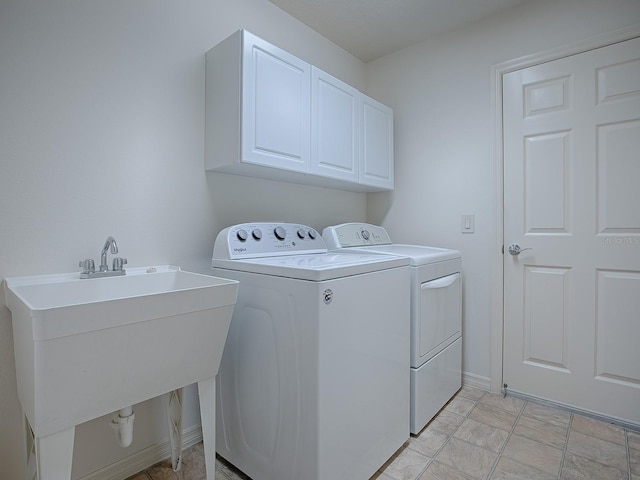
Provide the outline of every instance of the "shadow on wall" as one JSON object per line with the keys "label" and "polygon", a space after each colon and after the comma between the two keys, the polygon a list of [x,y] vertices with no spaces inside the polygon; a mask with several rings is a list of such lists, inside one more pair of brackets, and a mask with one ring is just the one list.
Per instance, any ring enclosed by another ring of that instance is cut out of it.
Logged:
{"label": "shadow on wall", "polygon": [[394,191],[387,191],[383,192],[368,193],[367,204],[367,222],[373,224],[382,225],[390,211],[394,200]]}
{"label": "shadow on wall", "polygon": [[207,180],[216,217],[215,233],[228,226],[244,222],[261,221],[279,221],[305,224],[321,231],[325,226],[352,221],[365,221],[367,210],[367,194],[283,182],[207,171]]}

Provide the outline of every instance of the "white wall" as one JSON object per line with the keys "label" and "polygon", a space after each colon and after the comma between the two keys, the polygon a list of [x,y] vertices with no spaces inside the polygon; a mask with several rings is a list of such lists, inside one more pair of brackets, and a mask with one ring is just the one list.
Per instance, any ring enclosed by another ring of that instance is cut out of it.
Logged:
{"label": "white wall", "polygon": [[[83,0],[1,0],[0,13],[0,277],[75,270],[79,258],[96,257],[107,235],[114,235],[131,265],[184,263],[209,256],[215,234],[226,225],[252,219],[304,221],[317,228],[344,221],[365,220],[386,225],[395,241],[447,246],[463,250],[465,273],[465,371],[482,379],[489,377],[492,250],[495,244],[494,177],[492,151],[490,68],[494,64],[640,22],[640,3],[636,0],[537,0],[492,20],[437,38],[365,65],[264,0],[135,0]],[[366,195],[204,172],[204,52],[242,26],[284,48],[392,106],[395,112],[396,191]],[[160,401],[151,401],[136,407],[136,438],[132,447],[123,451],[115,443],[105,418],[80,425],[76,437],[74,479],[168,437]],[[14,369],[11,319],[8,309],[0,305],[0,462],[3,478],[22,478],[21,422]],[[199,423],[195,391],[189,389],[185,427]],[[460,235],[460,214],[476,214],[476,235]]]}
{"label": "white wall", "polygon": [[[75,271],[80,258],[97,258],[106,236],[114,235],[130,266],[171,263],[177,265],[210,256],[216,233],[225,226],[243,221],[276,219],[308,223],[321,230],[327,224],[366,218],[366,195],[204,172],[204,52],[236,30],[244,27],[361,89],[364,83],[365,65],[265,0],[135,0],[54,0],[1,0],[0,15],[0,277]],[[136,406],[135,443],[127,450],[117,447],[106,417],[89,422],[77,428],[73,478],[83,476],[168,437],[161,401],[155,400]],[[17,397],[10,313],[1,301],[0,312],[0,477],[14,479],[23,478],[21,412]],[[200,423],[194,388],[189,390],[184,428]]]}
{"label": "white wall", "polygon": [[[370,194],[368,200],[368,221],[385,225],[396,242],[420,243],[459,249],[463,252],[464,282],[464,338],[463,369],[471,379],[488,384],[490,378],[492,283],[497,239],[496,191],[494,166],[491,67],[506,61],[589,38],[640,22],[640,2],[636,0],[540,0],[526,3],[499,16],[450,33],[433,37],[425,42],[367,64],[368,94],[395,108],[395,192]],[[461,234],[461,214],[475,214],[475,234]]]}

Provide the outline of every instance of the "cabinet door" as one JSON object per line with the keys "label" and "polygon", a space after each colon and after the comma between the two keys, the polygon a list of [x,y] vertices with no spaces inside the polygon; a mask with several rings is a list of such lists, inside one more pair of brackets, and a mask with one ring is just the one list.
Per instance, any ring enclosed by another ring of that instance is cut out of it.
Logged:
{"label": "cabinet door", "polygon": [[244,31],[243,45],[242,130],[242,162],[255,164],[302,172],[309,172],[310,152],[310,65],[249,33]]}
{"label": "cabinet door", "polygon": [[359,181],[363,185],[379,187],[385,189],[393,189],[394,182],[393,173],[394,156],[393,151],[393,113],[390,108],[370,98],[363,95],[362,104],[362,134]]}
{"label": "cabinet door", "polygon": [[349,181],[356,183],[359,181],[358,174],[360,146],[360,118],[359,105],[361,94],[356,89],[337,79],[317,68],[312,67],[311,146],[311,173],[328,177]]}

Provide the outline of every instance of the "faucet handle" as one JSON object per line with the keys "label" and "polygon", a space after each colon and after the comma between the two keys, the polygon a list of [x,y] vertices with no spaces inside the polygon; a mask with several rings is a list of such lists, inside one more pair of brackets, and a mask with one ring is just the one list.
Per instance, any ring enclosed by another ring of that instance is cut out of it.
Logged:
{"label": "faucet handle", "polygon": [[126,258],[117,257],[113,257],[113,271],[122,271],[123,269],[123,265],[128,263]]}
{"label": "faucet handle", "polygon": [[78,266],[82,268],[83,270],[82,274],[83,273],[91,273],[95,272],[95,264],[93,259],[86,259],[80,261]]}

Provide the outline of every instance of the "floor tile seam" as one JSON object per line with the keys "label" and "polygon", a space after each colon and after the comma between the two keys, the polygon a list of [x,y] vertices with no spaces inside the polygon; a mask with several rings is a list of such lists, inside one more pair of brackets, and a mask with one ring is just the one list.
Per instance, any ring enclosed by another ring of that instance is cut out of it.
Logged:
{"label": "floor tile seam", "polygon": [[457,394],[462,398],[475,402],[476,402],[480,399],[478,398],[472,398],[468,396],[466,396],[462,393]]}
{"label": "floor tile seam", "polygon": [[[522,416],[526,419],[538,423],[558,429],[569,430],[570,418],[571,413],[565,412],[569,415],[569,419],[565,424],[562,422],[555,422],[549,419],[553,415],[548,415],[544,413],[534,414],[526,412],[526,407],[523,411]],[[531,404],[537,406],[541,405],[529,400],[527,405]],[[542,414],[547,418],[540,418]]]}
{"label": "floor tile seam", "polygon": [[[497,463],[501,456],[501,454],[488,449],[458,437],[456,437],[452,434],[438,452],[443,449],[445,445],[449,443],[451,439],[455,439],[457,441],[465,444],[471,447],[479,449],[484,451],[496,457],[492,463],[491,468],[487,475],[486,479],[490,478]],[[437,455],[433,457],[430,463],[437,459]],[[450,467],[458,471],[460,470],[454,467]],[[504,447],[503,445],[501,452]]]}
{"label": "floor tile seam", "polygon": [[[574,452],[568,452],[569,441],[567,436],[567,441],[565,445],[562,462],[562,467],[564,467],[565,460],[567,452],[574,456],[593,462],[608,468],[613,468],[617,470],[623,472],[617,466],[603,463],[592,458],[585,456],[579,454]],[[627,476],[629,480],[632,480],[631,468],[630,463],[630,453],[628,448],[626,449],[627,461]],[[574,431],[586,436],[615,445],[620,445],[606,440],[605,440],[596,436],[587,434],[578,430]],[[575,414],[571,413],[570,426],[568,434],[569,436],[571,434],[573,421]],[[626,437],[626,428],[625,430],[625,439]]]}
{"label": "floor tile seam", "polygon": [[599,442],[603,442],[608,445],[615,449],[616,447],[619,448],[621,447],[625,449],[625,453],[629,458],[629,451],[626,440],[624,445],[604,439],[595,435],[583,432],[579,430],[574,430],[570,429],[569,433],[574,432],[587,438],[592,439]]}
{"label": "floor tile seam", "polygon": [[[383,474],[395,480],[399,480],[393,475],[387,471],[387,468],[403,453],[407,450],[411,450],[411,451],[427,458],[428,460],[425,465],[425,466],[418,475],[410,480],[418,480],[419,478],[424,472],[433,459],[433,458],[426,455],[422,452],[411,447],[412,443],[408,440],[403,446],[398,449],[390,458],[385,461],[385,463],[378,468],[375,473]],[[418,435],[422,434],[423,428]]]}
{"label": "floor tile seam", "polygon": [[[557,477],[560,478],[562,470],[564,463],[564,457],[568,442],[567,440],[564,446],[562,449],[548,443],[544,442],[521,435],[513,431],[512,433],[507,441],[514,435],[520,438],[528,441],[533,442],[541,446],[551,448],[560,452],[560,464],[558,472]],[[506,458],[508,458],[513,461],[516,461],[516,463],[521,463],[507,456]],[[532,465],[527,465],[531,467],[538,468]]]}
{"label": "floor tile seam", "polygon": [[[602,420],[593,419],[604,424],[604,428],[612,427],[621,429],[623,434],[624,439],[623,442],[616,441],[616,439],[612,439],[612,437],[605,435],[602,436],[597,434],[586,431],[581,430],[577,428],[574,431],[581,434],[597,439],[616,445],[621,446],[625,446],[627,442],[627,429],[621,426]],[[574,415],[580,416],[584,416],[577,413]]]}
{"label": "floor tile seam", "polygon": [[426,457],[430,459],[427,462],[415,478],[415,480],[419,480],[421,476],[425,473],[431,463],[434,461],[435,457],[436,456],[432,457]]}
{"label": "floor tile seam", "polygon": [[[443,443],[436,451],[433,456],[429,457],[425,455],[421,452],[411,447],[411,443],[405,448],[411,449],[411,450],[425,456],[425,457],[429,458],[424,467],[420,472],[415,478],[415,480],[419,480],[422,475],[426,472],[428,468],[433,462],[437,456],[444,448],[449,442],[453,435],[453,433],[447,435],[447,439]],[[458,426],[454,432],[457,431]],[[437,433],[443,433],[442,431]]]}
{"label": "floor tile seam", "polygon": [[[443,443],[436,451],[427,463],[424,468],[417,476],[414,480],[419,480],[422,475],[427,471],[429,466],[435,461],[437,457],[454,436],[454,435],[468,417],[475,406],[479,403],[479,399],[469,399],[474,402],[473,407],[464,415],[459,415],[463,417],[463,421],[458,424],[454,430],[450,433],[446,433],[447,439]],[[453,467],[457,471],[461,471]],[[410,444],[409,446],[406,448],[410,448]],[[440,433],[445,433],[443,432],[437,432]],[[468,399],[466,396],[465,399]]]}
{"label": "floor tile seam", "polygon": [[[487,480],[485,479],[480,479],[480,478],[465,472],[461,470],[455,466],[452,466],[448,464],[441,461],[439,461],[434,457],[434,458],[431,463],[437,461],[440,463],[439,464],[443,465],[447,468],[456,473],[458,473],[465,478],[468,478],[474,480]],[[440,479],[440,477],[435,476],[437,475],[431,474],[436,478]],[[426,472],[426,468],[425,471],[420,474],[422,475]],[[418,480],[420,479],[420,476],[415,479]]]}
{"label": "floor tile seam", "polygon": [[627,477],[631,480],[631,473],[630,471],[626,472],[622,469],[614,465],[606,464],[603,463],[593,459],[593,458],[580,455],[576,453],[571,452],[567,452],[571,455],[575,457],[595,463],[603,467],[610,469],[614,469],[624,474],[626,473]]}
{"label": "floor tile seam", "polygon": [[[474,401],[473,407],[464,415],[464,419],[452,432],[447,440],[443,445],[441,449],[453,438],[457,440],[465,443],[471,446],[479,448],[488,452],[492,454],[497,455],[490,469],[485,478],[487,479],[491,478],[491,476],[500,458],[501,453],[497,453],[490,450],[471,443],[458,437],[454,436],[464,423],[464,420],[470,419],[479,423],[484,423],[470,418],[470,414],[476,406],[483,402],[479,401],[486,395],[484,395]],[[484,405],[494,408],[493,406],[485,403]],[[515,428],[515,422],[511,429]],[[493,428],[497,428],[490,425],[487,425]],[[437,455],[433,457],[435,461]],[[454,467],[455,470],[459,470]],[[504,449],[504,444],[502,449]],[[503,431],[505,430],[499,429]],[[506,446],[506,440],[505,443]]]}
{"label": "floor tile seam", "polygon": [[[528,401],[524,401],[513,423],[505,441],[500,449],[494,462],[487,476],[487,479],[490,479],[493,475],[501,458],[503,458],[503,454],[509,441],[515,430],[517,424],[524,411]],[[504,396],[506,397],[506,393]]]}
{"label": "floor tile seam", "polygon": [[558,479],[560,480],[562,475],[562,471],[563,471],[566,458],[567,451],[569,443],[569,438],[572,428],[573,421],[574,417],[574,413],[570,413],[569,422],[568,427],[566,432],[566,436],[562,453],[560,468],[558,475]]}
{"label": "floor tile seam", "polygon": [[[424,468],[417,475],[414,480],[418,480],[424,473],[428,467],[433,461],[435,457],[435,455],[432,457],[426,455],[422,452],[412,447],[412,443],[408,442],[402,451],[410,450],[423,456],[429,460],[425,464]],[[387,475],[395,479],[394,477],[385,471],[382,472]],[[437,450],[436,455],[441,450],[442,446]],[[418,438],[421,433],[425,430],[423,429],[416,438]],[[448,442],[448,438],[443,444],[443,445]],[[380,470],[379,468],[376,472]]]}
{"label": "floor tile seam", "polygon": [[214,477],[215,479],[215,475],[219,473],[223,478],[228,480],[232,480],[232,476],[231,478],[225,471],[221,470],[215,470],[214,473]]}
{"label": "floor tile seam", "polygon": [[[516,412],[514,412],[511,410],[494,405],[488,403],[478,402],[478,404],[480,404],[492,410],[492,411],[496,411],[508,414],[508,415],[512,415],[516,417],[516,420],[519,419],[522,414],[522,409],[521,409]],[[483,423],[485,422],[480,422]]]}
{"label": "floor tile seam", "polygon": [[631,471],[631,447],[629,444],[629,431],[625,427],[624,432],[624,441],[625,445],[627,448],[627,475],[629,478],[629,480],[632,480]]}

